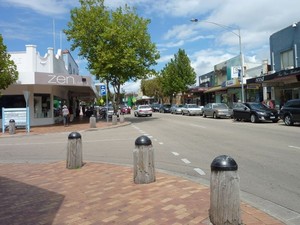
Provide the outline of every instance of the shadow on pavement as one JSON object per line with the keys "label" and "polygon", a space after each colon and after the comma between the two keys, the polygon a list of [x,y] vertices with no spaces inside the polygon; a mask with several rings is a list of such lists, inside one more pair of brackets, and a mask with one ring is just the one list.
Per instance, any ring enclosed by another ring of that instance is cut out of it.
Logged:
{"label": "shadow on pavement", "polygon": [[0,177],[0,224],[14,225],[39,224],[52,224],[55,217],[64,199],[64,196],[60,194],[20,182],[3,177]]}

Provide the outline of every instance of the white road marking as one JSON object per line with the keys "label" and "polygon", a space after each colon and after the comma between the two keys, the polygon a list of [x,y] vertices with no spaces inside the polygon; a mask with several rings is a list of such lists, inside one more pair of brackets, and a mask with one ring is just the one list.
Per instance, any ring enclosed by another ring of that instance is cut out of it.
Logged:
{"label": "white road marking", "polygon": [[287,147],[298,149],[300,149],[300,147],[294,146],[289,146]]}
{"label": "white road marking", "polygon": [[149,135],[145,135],[149,137],[149,138],[153,138],[153,136]]}
{"label": "white road marking", "polygon": [[174,152],[172,152],[173,155],[178,156],[179,154],[180,153]]}
{"label": "white road marking", "polygon": [[163,145],[163,142],[159,142],[160,145]]}
{"label": "white road marking", "polygon": [[206,175],[204,171],[199,168],[194,168],[194,170],[198,173],[203,176]]}
{"label": "white road marking", "polygon": [[205,129],[207,127],[199,125],[195,124],[188,124],[191,126],[197,127]]}
{"label": "white road marking", "polygon": [[185,159],[181,159],[184,163],[189,164],[191,163],[188,159],[184,158]]}

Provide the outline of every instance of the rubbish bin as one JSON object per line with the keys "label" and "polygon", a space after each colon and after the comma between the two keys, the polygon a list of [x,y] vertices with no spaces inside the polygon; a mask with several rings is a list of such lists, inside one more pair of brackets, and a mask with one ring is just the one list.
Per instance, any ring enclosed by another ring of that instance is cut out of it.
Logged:
{"label": "rubbish bin", "polygon": [[11,119],[9,121],[9,134],[15,134],[15,120]]}

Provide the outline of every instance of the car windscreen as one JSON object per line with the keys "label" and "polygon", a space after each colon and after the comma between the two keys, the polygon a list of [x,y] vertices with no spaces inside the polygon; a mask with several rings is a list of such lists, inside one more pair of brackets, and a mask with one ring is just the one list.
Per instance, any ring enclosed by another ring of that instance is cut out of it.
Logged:
{"label": "car windscreen", "polygon": [[143,106],[138,107],[141,109],[146,109],[147,107],[147,109],[151,107],[145,105]]}
{"label": "car windscreen", "polygon": [[187,105],[188,108],[198,108],[198,106],[194,104],[192,105]]}
{"label": "car windscreen", "polygon": [[267,109],[269,108],[265,105],[261,103],[253,103],[249,104],[252,109],[258,109],[259,110],[263,109]]}
{"label": "car windscreen", "polygon": [[228,106],[225,104],[215,104],[214,103],[213,108],[225,109],[228,109]]}

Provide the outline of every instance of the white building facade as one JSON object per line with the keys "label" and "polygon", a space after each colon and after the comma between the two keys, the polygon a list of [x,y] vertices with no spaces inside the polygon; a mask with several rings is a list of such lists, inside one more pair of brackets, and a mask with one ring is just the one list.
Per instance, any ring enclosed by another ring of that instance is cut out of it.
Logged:
{"label": "white building facade", "polygon": [[[78,66],[68,50],[59,50],[55,56],[53,48],[48,48],[47,53],[43,56],[40,55],[35,45],[26,45],[26,52],[9,52],[11,59],[15,62],[19,74],[19,78],[17,82],[6,89],[1,91],[2,95],[0,99],[0,108],[19,108],[26,107],[26,101],[24,96],[29,95],[27,103],[30,114],[30,126],[34,126],[47,125],[61,122],[62,118],[61,113],[61,109],[64,104],[68,106],[72,117],[80,116],[78,112],[80,105],[80,101],[93,101],[97,96],[97,91],[90,76],[80,76]],[[2,123],[2,114],[1,116],[1,125]]]}

